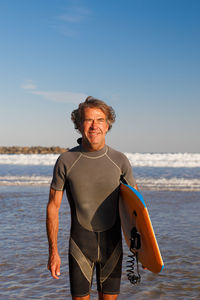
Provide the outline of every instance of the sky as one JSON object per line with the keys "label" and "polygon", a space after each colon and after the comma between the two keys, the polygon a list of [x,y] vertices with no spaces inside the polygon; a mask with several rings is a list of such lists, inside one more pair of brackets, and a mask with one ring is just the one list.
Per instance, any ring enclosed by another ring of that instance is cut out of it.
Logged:
{"label": "sky", "polygon": [[71,118],[71,112],[89,95],[102,100],[114,108],[116,115],[116,122],[106,138],[106,143],[117,150],[124,152],[200,152],[200,0],[194,0],[4,0],[0,0],[0,36],[1,40],[0,53],[0,146],[58,146],[70,148],[77,145],[76,139],[80,136],[75,130]]}

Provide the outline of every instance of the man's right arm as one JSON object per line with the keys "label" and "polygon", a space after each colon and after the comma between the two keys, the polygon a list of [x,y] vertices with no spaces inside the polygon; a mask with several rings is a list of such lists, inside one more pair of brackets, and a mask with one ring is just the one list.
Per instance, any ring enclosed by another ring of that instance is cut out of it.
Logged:
{"label": "man's right arm", "polygon": [[49,201],[47,207],[46,224],[47,232],[49,247],[49,253],[48,268],[51,272],[52,277],[56,279],[58,279],[60,274],[60,266],[61,262],[60,257],[58,252],[57,241],[58,232],[59,226],[59,210],[62,200],[63,195],[63,191],[61,191],[55,190],[51,188],[50,190]]}

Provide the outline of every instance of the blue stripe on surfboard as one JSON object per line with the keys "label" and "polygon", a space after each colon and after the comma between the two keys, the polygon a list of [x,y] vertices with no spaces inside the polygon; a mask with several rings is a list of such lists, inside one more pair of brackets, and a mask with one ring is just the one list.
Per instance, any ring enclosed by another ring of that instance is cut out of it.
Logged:
{"label": "blue stripe on surfboard", "polygon": [[140,200],[146,209],[146,204],[144,200],[142,195],[141,194],[141,193],[131,186],[127,184],[122,183],[125,185],[133,191],[137,196]]}

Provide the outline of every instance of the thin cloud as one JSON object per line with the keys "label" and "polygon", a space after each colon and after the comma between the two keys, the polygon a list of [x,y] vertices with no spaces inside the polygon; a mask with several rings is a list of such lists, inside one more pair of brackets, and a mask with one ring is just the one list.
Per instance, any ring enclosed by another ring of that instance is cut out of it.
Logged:
{"label": "thin cloud", "polygon": [[86,93],[81,93],[62,91],[48,91],[38,90],[36,85],[33,80],[29,79],[28,78],[20,87],[29,93],[34,95],[39,96],[46,100],[57,102],[68,103],[79,103],[85,99],[88,95],[84,94]]}
{"label": "thin cloud", "polygon": [[34,90],[38,87],[34,84],[33,80],[29,79],[30,80],[26,80],[22,85],[22,88],[26,90]]}
{"label": "thin cloud", "polygon": [[54,18],[54,21],[52,25],[51,23],[51,27],[57,30],[62,34],[66,36],[72,37],[77,36],[81,29],[81,25],[87,22],[92,14],[90,10],[84,7],[80,6],[71,6],[73,7],[68,7],[64,12]]}
{"label": "thin cloud", "polygon": [[44,91],[37,91],[33,90],[35,91],[31,91],[31,94],[37,95],[43,97],[44,99],[56,102],[69,103],[79,103],[84,100],[89,95],[87,95],[83,93],[64,92]]}
{"label": "thin cloud", "polygon": [[89,10],[85,8],[81,7],[73,7],[69,9],[68,9],[66,13],[63,14],[58,17],[59,19],[67,23],[80,23],[87,19],[87,17],[91,14]]}
{"label": "thin cloud", "polygon": [[51,29],[52,28],[59,32],[64,36],[69,37],[75,37],[77,35],[76,31],[68,26],[67,26],[64,24],[53,24],[55,25],[51,25]]}

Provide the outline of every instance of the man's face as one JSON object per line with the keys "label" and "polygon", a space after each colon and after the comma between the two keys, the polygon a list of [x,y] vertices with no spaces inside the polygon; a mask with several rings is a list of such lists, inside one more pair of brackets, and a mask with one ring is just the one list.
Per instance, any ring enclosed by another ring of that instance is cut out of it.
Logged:
{"label": "man's face", "polygon": [[97,151],[103,148],[105,144],[105,137],[108,130],[109,126],[106,119],[106,116],[102,110],[98,108],[85,108],[84,110],[84,114],[83,119],[80,130],[81,133],[83,138],[83,146],[86,150],[91,151]]}

